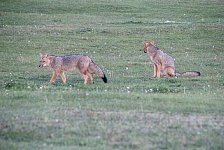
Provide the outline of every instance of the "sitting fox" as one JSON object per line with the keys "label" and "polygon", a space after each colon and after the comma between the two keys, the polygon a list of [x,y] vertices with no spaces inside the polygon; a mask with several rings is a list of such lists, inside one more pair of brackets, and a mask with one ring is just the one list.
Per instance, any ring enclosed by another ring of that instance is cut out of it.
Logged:
{"label": "sitting fox", "polygon": [[83,55],[70,55],[60,56],[50,55],[46,53],[41,53],[40,56],[40,63],[39,67],[48,66],[53,70],[53,73],[51,78],[50,83],[54,83],[58,75],[60,75],[62,80],[65,85],[66,81],[66,78],[64,72],[73,70],[78,69],[79,71],[82,75],[84,79],[84,84],[87,85],[89,77],[93,85],[94,81],[93,76],[93,72],[94,73],[101,77],[104,82],[107,83],[107,79],[104,73],[96,63],[94,63],[90,57]]}
{"label": "sitting fox", "polygon": [[176,76],[189,77],[201,76],[200,72],[196,71],[188,71],[180,73],[176,72],[174,64],[174,58],[164,52],[155,46],[153,41],[148,43],[146,41],[144,44],[144,53],[147,53],[151,60],[154,66],[154,73],[153,77],[155,77],[160,78],[161,76],[164,77],[172,77]]}

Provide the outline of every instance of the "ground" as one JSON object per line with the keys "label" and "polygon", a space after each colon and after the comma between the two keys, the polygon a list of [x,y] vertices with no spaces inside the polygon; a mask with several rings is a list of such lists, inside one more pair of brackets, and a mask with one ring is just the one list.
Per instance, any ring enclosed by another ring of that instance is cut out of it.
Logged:
{"label": "ground", "polygon": [[[92,149],[101,150],[109,149],[199,149],[223,149],[224,145],[224,95],[223,91],[224,87],[224,54],[223,50],[224,44],[224,14],[223,10],[224,2],[220,0],[201,0],[195,1],[163,0],[159,1],[153,0],[75,0],[2,0],[0,6],[0,52],[1,56],[0,79],[1,83],[0,90],[0,149]],[[95,84],[85,86],[81,75],[77,72],[70,72],[66,74],[68,82],[65,86],[59,77],[55,84],[49,84],[51,73],[50,68],[39,68],[39,52],[46,52],[57,55],[76,54],[84,54],[90,56],[104,71],[108,79],[108,84],[104,83],[99,77],[95,76]],[[175,58],[175,65],[178,72],[192,70],[201,72],[201,76],[193,78],[166,78],[157,79],[153,78],[153,67],[148,57],[143,51],[143,42],[152,40],[161,49]]]}

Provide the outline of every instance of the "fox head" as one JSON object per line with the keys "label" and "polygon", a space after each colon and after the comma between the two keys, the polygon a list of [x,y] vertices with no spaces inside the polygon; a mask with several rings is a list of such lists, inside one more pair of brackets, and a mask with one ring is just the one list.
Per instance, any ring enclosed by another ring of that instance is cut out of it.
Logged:
{"label": "fox head", "polygon": [[52,58],[55,57],[46,53],[40,53],[40,62],[39,67],[48,66],[50,66],[50,62],[51,64]]}
{"label": "fox head", "polygon": [[150,46],[150,45],[154,45],[154,41],[150,41],[152,42],[144,42],[144,53],[147,53],[148,49]]}

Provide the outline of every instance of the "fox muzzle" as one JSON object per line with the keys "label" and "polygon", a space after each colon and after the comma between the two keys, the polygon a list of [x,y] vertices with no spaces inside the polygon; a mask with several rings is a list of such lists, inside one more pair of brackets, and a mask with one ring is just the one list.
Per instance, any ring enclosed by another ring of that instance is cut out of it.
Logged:
{"label": "fox muzzle", "polygon": [[147,49],[144,49],[144,53],[147,53]]}

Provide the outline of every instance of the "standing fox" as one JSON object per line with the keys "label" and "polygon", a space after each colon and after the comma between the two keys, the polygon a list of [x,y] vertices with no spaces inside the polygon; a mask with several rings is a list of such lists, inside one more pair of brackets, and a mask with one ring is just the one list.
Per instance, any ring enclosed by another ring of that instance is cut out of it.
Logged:
{"label": "standing fox", "polygon": [[88,82],[88,78],[90,78],[91,82],[94,83],[93,74],[94,73],[101,77],[104,82],[107,83],[107,79],[104,73],[96,63],[94,63],[90,57],[83,55],[70,55],[60,56],[50,55],[46,53],[42,53],[40,54],[40,58],[41,58],[39,67],[48,66],[53,70],[53,73],[51,78],[50,83],[54,83],[58,75],[60,75],[62,80],[65,85],[66,81],[66,78],[64,72],[73,70],[78,69],[79,71],[82,75],[84,79],[84,83],[86,86]]}
{"label": "standing fox", "polygon": [[200,72],[196,71],[188,71],[180,73],[176,72],[174,64],[174,58],[164,52],[155,46],[153,41],[148,43],[146,41],[144,44],[144,53],[147,53],[151,60],[154,66],[154,73],[153,77],[161,78],[160,77],[160,76],[167,77],[181,76],[184,77],[191,77],[200,76]]}

